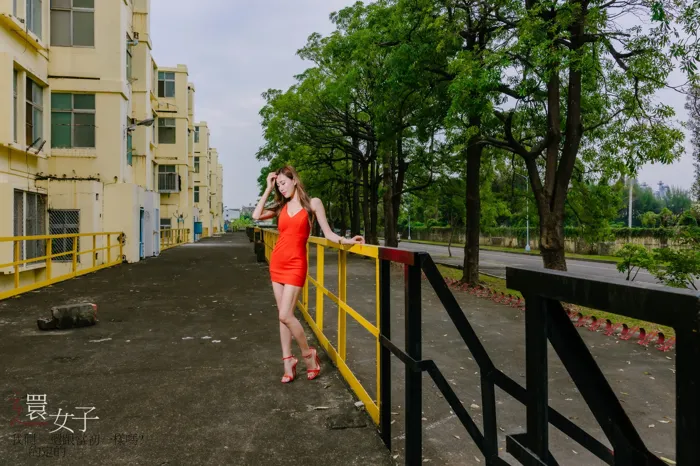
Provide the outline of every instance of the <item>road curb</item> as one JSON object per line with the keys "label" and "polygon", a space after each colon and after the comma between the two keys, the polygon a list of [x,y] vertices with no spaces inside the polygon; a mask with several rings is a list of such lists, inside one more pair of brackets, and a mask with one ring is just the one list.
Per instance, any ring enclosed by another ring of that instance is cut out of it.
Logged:
{"label": "road curb", "polygon": [[[437,261],[435,261],[435,264],[450,268],[452,268],[458,270],[463,270],[463,266],[455,264],[451,264]],[[500,276],[491,274],[480,270],[479,274],[493,278],[498,279],[505,280],[505,277]]]}
{"label": "road curb", "polygon": [[[600,333],[608,337],[613,337],[620,341],[635,339],[637,344],[644,347],[652,347],[662,352],[668,352],[675,349],[676,336],[666,336],[661,332],[647,332],[644,327],[630,326],[623,322],[613,322],[608,319],[599,319],[592,315],[584,315],[577,306],[561,303],[575,327],[588,329],[588,331]],[[479,298],[486,298],[498,304],[504,305],[525,312],[525,302],[523,298],[497,291],[487,286],[479,285],[473,287],[450,278],[443,277],[448,287],[454,290],[468,293]],[[463,267],[458,265],[435,262],[436,264],[462,271]],[[504,278],[479,271],[481,275],[504,280]]]}
{"label": "road curb", "polygon": [[[540,255],[523,252],[515,250],[511,251],[504,250],[498,249],[491,249],[487,247],[480,247],[481,251],[495,252],[499,253],[512,254],[524,256],[541,257]],[[609,260],[601,260],[577,257],[575,258],[567,258],[567,260],[586,262],[610,264],[616,265],[619,263],[617,261]],[[403,240],[403,239],[398,243],[403,242],[415,244],[424,244],[428,246],[432,246],[447,247],[447,244],[440,244],[424,243],[415,241]],[[459,249],[463,249],[463,246],[451,246]]]}

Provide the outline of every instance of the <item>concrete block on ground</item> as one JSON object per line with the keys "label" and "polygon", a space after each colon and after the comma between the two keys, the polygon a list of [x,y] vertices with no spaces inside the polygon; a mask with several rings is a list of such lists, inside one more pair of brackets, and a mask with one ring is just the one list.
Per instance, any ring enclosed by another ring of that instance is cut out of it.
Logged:
{"label": "concrete block on ground", "polygon": [[41,318],[36,321],[40,330],[66,329],[92,326],[97,323],[97,305],[90,303],[81,303],[79,304],[73,304],[51,307],[51,318]]}

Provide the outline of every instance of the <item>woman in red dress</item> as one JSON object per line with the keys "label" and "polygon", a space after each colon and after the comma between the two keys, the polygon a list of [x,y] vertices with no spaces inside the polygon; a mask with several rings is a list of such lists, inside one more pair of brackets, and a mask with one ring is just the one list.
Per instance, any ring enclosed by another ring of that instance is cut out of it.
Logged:
{"label": "woman in red dress", "polygon": [[[294,168],[287,166],[267,175],[267,187],[252,216],[255,221],[278,217],[279,237],[271,256],[269,269],[278,309],[284,375],[281,381],[287,383],[295,380],[297,360],[291,352],[292,335],[296,339],[307,367],[307,379],[314,380],[320,372],[320,363],[316,349],[308,346],[304,330],[294,313],[299,294],[306,280],[308,267],[306,246],[314,219],[317,219],[325,237],[340,244],[364,244],[364,238],[358,235],[349,240],[334,233],[329,226],[321,200],[317,198],[309,198]],[[274,188],[275,194],[275,203],[266,210],[264,205]]]}

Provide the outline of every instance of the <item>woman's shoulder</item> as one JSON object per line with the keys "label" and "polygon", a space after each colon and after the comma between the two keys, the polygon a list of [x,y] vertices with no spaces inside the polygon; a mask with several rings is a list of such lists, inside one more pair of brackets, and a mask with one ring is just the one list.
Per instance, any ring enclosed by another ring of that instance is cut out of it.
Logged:
{"label": "woman's shoulder", "polygon": [[323,205],[321,199],[317,197],[315,197],[310,199],[310,204],[312,208],[314,211],[316,210]]}

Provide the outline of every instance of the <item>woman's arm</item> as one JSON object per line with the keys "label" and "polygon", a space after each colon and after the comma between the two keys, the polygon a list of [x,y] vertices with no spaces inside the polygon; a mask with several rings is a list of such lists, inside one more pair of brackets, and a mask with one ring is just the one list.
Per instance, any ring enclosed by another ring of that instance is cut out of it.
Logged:
{"label": "woman's arm", "polygon": [[272,218],[275,216],[275,211],[265,210],[264,206],[272,190],[274,181],[277,175],[273,172],[268,175],[267,180],[267,187],[264,193],[260,199],[252,215],[252,218],[257,221]]}
{"label": "woman's arm", "polygon": [[347,239],[333,232],[330,227],[327,220],[325,210],[322,201],[318,198],[313,198],[311,201],[311,207],[317,219],[325,237],[331,241],[341,244],[364,244],[364,238],[358,235],[353,238]]}

